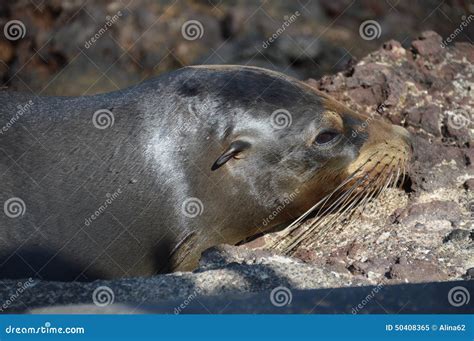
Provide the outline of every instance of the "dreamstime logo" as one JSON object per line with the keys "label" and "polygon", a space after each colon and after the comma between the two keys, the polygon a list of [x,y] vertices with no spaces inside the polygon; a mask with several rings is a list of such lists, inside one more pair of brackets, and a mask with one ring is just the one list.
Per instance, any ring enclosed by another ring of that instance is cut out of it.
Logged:
{"label": "dreamstime logo", "polygon": [[281,307],[286,306],[291,304],[292,300],[292,295],[291,290],[286,287],[280,286],[273,289],[270,294],[270,300],[273,305],[277,307]]}
{"label": "dreamstime logo", "polygon": [[470,300],[470,294],[468,290],[464,287],[460,286],[456,286],[451,289],[448,293],[448,301],[452,306],[457,307],[468,304]]}
{"label": "dreamstime logo", "polygon": [[202,214],[204,210],[204,206],[201,200],[195,197],[190,197],[185,200],[182,205],[181,210],[184,215],[190,218],[194,218]]}
{"label": "dreamstime logo", "polygon": [[202,24],[202,23],[197,20],[189,20],[184,23],[181,28],[181,32],[183,37],[187,40],[192,41],[202,38],[202,37],[204,33],[204,28]]}
{"label": "dreamstime logo", "polygon": [[359,30],[359,34],[363,40],[372,40],[380,38],[381,34],[381,27],[380,25],[377,21],[373,20],[366,20],[360,25]]}
{"label": "dreamstime logo", "polygon": [[105,109],[100,109],[93,114],[92,120],[93,124],[97,129],[102,129],[100,130],[106,129],[114,125],[114,117],[113,113],[109,110]]}
{"label": "dreamstime logo", "polygon": [[17,197],[13,197],[4,202],[4,212],[8,217],[12,218],[16,218],[24,215],[26,211],[26,207],[25,202],[21,199]]}
{"label": "dreamstime logo", "polygon": [[106,286],[98,286],[94,291],[92,295],[93,303],[99,307],[103,307],[112,304],[114,301],[115,296],[113,291],[110,287]]}
{"label": "dreamstime logo", "polygon": [[4,29],[4,33],[5,37],[9,40],[14,41],[24,38],[26,34],[26,28],[22,21],[16,20],[10,20],[5,24]]}
{"label": "dreamstime logo", "polygon": [[448,125],[454,129],[461,129],[468,126],[472,123],[472,118],[467,112],[467,111],[460,109],[459,109],[452,112],[448,112]]}
{"label": "dreamstime logo", "polygon": [[363,208],[363,213],[362,211],[363,216],[364,216],[368,218],[372,218],[376,216],[378,211],[377,207],[377,203],[373,200],[369,202]]}
{"label": "dreamstime logo", "polygon": [[274,129],[279,130],[286,128],[288,128],[292,123],[292,116],[291,114],[288,110],[284,109],[278,109],[274,111],[273,111],[271,115],[271,124]]}

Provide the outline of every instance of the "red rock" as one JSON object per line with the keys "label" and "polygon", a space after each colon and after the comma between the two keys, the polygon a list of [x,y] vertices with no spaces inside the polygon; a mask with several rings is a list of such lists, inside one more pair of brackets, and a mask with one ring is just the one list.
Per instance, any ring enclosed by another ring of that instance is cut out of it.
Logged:
{"label": "red rock", "polygon": [[427,31],[422,34],[419,39],[412,42],[412,45],[418,54],[422,56],[429,56],[427,57],[437,56],[438,54],[442,53],[443,49],[441,46],[442,41],[442,37],[436,33],[432,31]]}
{"label": "red rock", "polygon": [[393,279],[402,282],[408,282],[412,283],[421,282],[438,281],[445,280],[449,277],[444,271],[431,261],[419,260],[409,260],[405,259],[401,260],[399,264],[394,264],[391,268],[389,272],[389,276]]}
{"label": "red rock", "polygon": [[428,220],[444,220],[455,221],[460,219],[461,215],[460,208],[458,204],[452,201],[433,201],[428,203],[416,204],[408,208],[401,213],[399,219],[401,218],[401,221],[406,224],[416,221],[422,218]]}
{"label": "red rock", "polygon": [[439,124],[439,118],[441,114],[441,110],[439,106],[434,105],[430,105],[422,109],[421,116],[421,125],[422,129],[431,134],[437,136],[441,136],[441,132]]}

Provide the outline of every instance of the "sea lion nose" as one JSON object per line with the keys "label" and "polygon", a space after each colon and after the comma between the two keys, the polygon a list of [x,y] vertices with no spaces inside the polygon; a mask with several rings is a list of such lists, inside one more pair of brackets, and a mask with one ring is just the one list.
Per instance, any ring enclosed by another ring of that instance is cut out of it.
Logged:
{"label": "sea lion nose", "polygon": [[399,136],[405,141],[407,145],[409,145],[412,151],[413,151],[412,137],[410,132],[401,126],[393,125],[392,130],[393,128],[394,133],[395,133]]}

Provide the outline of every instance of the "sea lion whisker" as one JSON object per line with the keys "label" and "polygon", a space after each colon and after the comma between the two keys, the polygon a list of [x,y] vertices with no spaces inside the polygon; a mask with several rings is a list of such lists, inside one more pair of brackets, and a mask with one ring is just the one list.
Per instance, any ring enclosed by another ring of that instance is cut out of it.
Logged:
{"label": "sea lion whisker", "polygon": [[397,175],[395,176],[393,184],[390,186],[388,187],[394,187],[398,184],[397,183],[400,179],[401,174],[400,171],[400,160],[399,158],[397,165],[396,164]]}
{"label": "sea lion whisker", "polygon": [[[336,214],[327,221],[325,221],[325,227],[317,232],[311,239],[312,242],[323,236],[339,221],[341,217],[346,217],[355,212],[350,210],[356,205],[360,205],[363,202],[368,202],[372,198],[379,188],[379,184],[384,182],[385,177],[384,176],[384,169],[390,165],[386,164],[382,170],[370,184],[370,187],[366,187],[362,192],[355,192],[355,196],[351,196],[358,187],[357,183],[348,191],[344,197],[345,199],[342,204],[337,207],[339,210]],[[323,220],[322,218],[326,216],[326,214],[317,219],[313,222],[304,233],[305,237],[313,232]],[[301,243],[294,245],[294,242],[288,252],[290,252]],[[305,238],[299,238],[300,242]],[[331,215],[334,211],[327,213]],[[374,166],[369,172],[375,168]],[[361,197],[364,195],[365,193],[365,197]]]}
{"label": "sea lion whisker", "polygon": [[[385,186],[380,186],[380,184],[385,182],[389,183],[391,182],[386,180],[389,176],[387,175],[391,173],[394,166],[389,163],[384,166],[384,167],[377,175],[375,179],[370,183],[370,187],[365,188],[364,191],[360,192],[351,200],[350,200],[349,204],[345,209],[340,211],[337,215],[328,222],[326,222],[326,226],[322,229],[313,237],[312,237],[310,242],[313,242],[323,237],[328,233],[331,228],[335,226],[338,221],[342,218],[346,218],[357,211],[351,209],[355,206],[362,206],[361,213],[365,210],[367,204],[372,200],[380,195],[383,191]],[[385,169],[390,166],[390,170],[385,173]],[[362,197],[363,193],[366,195]],[[346,204],[344,203],[342,207]]]}
{"label": "sea lion whisker", "polygon": [[393,171],[391,171],[387,174],[390,174],[390,177],[383,188],[383,190],[381,192],[385,191],[389,186],[390,188],[391,182],[392,184],[392,179],[395,179],[395,177],[393,177]]}
{"label": "sea lion whisker", "polygon": [[361,213],[362,212],[363,212],[370,201],[375,200],[381,196],[383,192],[385,192],[387,188],[392,186],[396,183],[396,180],[399,175],[398,170],[397,172],[397,176],[393,178],[394,170],[395,169],[399,170],[398,166],[398,162],[396,165],[391,165],[390,170],[383,175],[385,175],[380,182],[385,182],[385,184],[379,187],[378,191],[375,191],[375,195],[367,199],[363,206]]}
{"label": "sea lion whisker", "polygon": [[[326,203],[332,195],[336,193],[336,191],[342,188],[357,175],[357,173],[361,171],[364,166],[369,162],[370,162],[371,158],[380,152],[377,151],[372,154],[359,168],[346,178],[346,180],[331,193],[331,195],[327,197]],[[352,188],[356,188],[360,182],[360,180],[357,180],[359,181],[350,187]],[[315,214],[318,216],[321,214],[321,211],[324,206],[321,206],[320,210]],[[375,166],[369,170],[373,170],[373,168],[377,165],[373,165]],[[347,192],[348,188],[344,191]],[[361,178],[362,180],[365,178]]]}
{"label": "sea lion whisker", "polygon": [[[365,210],[369,202],[379,197],[380,195],[384,190],[385,184],[384,183],[386,182],[388,175],[385,173],[380,173],[379,177],[377,179],[374,189],[365,196],[361,204],[361,208],[360,212],[363,213]],[[380,184],[384,184],[384,185],[380,186],[378,185]]]}
{"label": "sea lion whisker", "polygon": [[380,184],[385,182],[386,178],[386,176],[384,172],[380,172],[370,185],[365,192],[365,196],[361,199],[361,206],[364,207],[365,203],[369,201],[370,201],[370,196],[377,192],[378,190],[379,192],[381,188]]}
{"label": "sea lion whisker", "polygon": [[[341,208],[341,200],[345,204],[351,197],[352,193],[359,187],[361,183],[368,179],[365,177],[361,177],[353,184],[348,188],[344,190],[343,186],[353,179],[370,160],[370,158],[377,154],[379,152],[375,152],[355,171],[337,188],[330,194],[317,203],[318,207],[322,202],[322,204],[320,208],[316,215],[318,217],[314,223],[317,224],[325,215],[333,213],[336,208]],[[324,206],[330,198],[332,196],[339,190],[341,189],[341,186],[344,191],[329,207]],[[368,174],[385,158],[385,155],[382,159],[377,161],[369,170],[364,172]],[[304,231],[305,237],[307,231]],[[301,235],[297,235],[296,238],[297,238]],[[307,212],[308,214],[311,212]]]}
{"label": "sea lion whisker", "polygon": [[[294,236],[293,236],[291,240],[286,243],[290,245],[285,246],[281,246],[280,248],[282,252],[286,253],[290,251],[301,242],[301,240],[305,239],[309,233],[313,232],[309,230],[303,230],[298,234]],[[314,225],[317,225],[320,221],[324,219],[325,215],[316,215],[315,221],[312,223],[310,227]],[[326,209],[325,213],[331,214],[337,207],[334,203]],[[338,200],[342,197],[349,195],[345,192]]]}
{"label": "sea lion whisker", "polygon": [[[324,237],[329,231],[332,228],[342,219],[340,218],[345,218],[349,216],[354,212],[352,209],[354,206],[359,204],[360,198],[365,192],[355,192],[356,194],[351,200],[345,201],[344,206],[341,206],[340,210],[327,222],[325,222],[325,227],[318,231],[310,238],[310,242],[313,242]],[[313,230],[317,228],[317,224],[310,226]],[[345,204],[348,206],[344,208]]]}
{"label": "sea lion whisker", "polygon": [[321,210],[318,212],[317,217],[306,230],[303,231],[292,239],[289,244],[284,251],[285,253],[289,253],[303,241],[306,237],[314,232],[314,230],[319,224],[328,215],[333,213],[337,209],[341,209],[341,205],[339,205],[342,200],[345,204],[347,200],[351,195],[359,186],[359,184],[365,180],[362,176],[355,184],[354,184],[348,189],[320,215]]}
{"label": "sea lion whisker", "polygon": [[[388,177],[393,175],[393,169],[398,166],[394,166],[391,164],[387,164],[386,166],[388,166],[390,165],[390,168],[388,172],[383,173],[384,177],[382,178],[383,180],[379,182],[384,182],[386,181],[385,185],[380,186],[377,196],[377,197],[383,193],[386,189],[390,183],[389,179],[388,182],[387,180]],[[391,161],[393,161],[394,157],[393,156]]]}
{"label": "sea lion whisker", "polygon": [[329,214],[333,213],[335,208],[337,208],[341,201],[345,202],[350,195],[358,188],[361,183],[365,181],[364,177],[359,179],[358,178],[357,182],[352,185],[347,189],[345,189],[343,193],[323,212],[321,214],[321,208],[319,212],[318,210],[317,216],[322,218],[323,217],[328,214]]}
{"label": "sea lion whisker", "polygon": [[[352,180],[357,173],[369,162],[370,158],[369,156],[369,159],[363,164],[359,167],[351,174],[339,185],[330,193],[325,196],[299,217],[288,226],[285,230],[287,230],[289,234],[294,226],[298,224],[305,218],[315,210],[318,206],[326,204],[333,195],[339,190],[345,186],[348,182]],[[379,152],[375,152],[370,156],[372,157]],[[319,211],[318,214],[316,215],[319,215]]]}
{"label": "sea lion whisker", "polygon": [[[385,165],[382,169],[371,182],[370,181],[369,187],[365,187],[360,193],[361,193],[361,195],[359,199],[358,204],[364,206],[364,204],[360,204],[370,200],[369,198],[372,194],[378,192],[376,191],[380,188],[379,184],[384,182],[384,172],[385,168],[389,165]],[[365,194],[365,196],[362,195]]]}
{"label": "sea lion whisker", "polygon": [[405,182],[406,176],[406,166],[404,160],[402,163],[403,169],[402,174],[402,178],[400,182],[399,188],[400,190],[402,189]]}
{"label": "sea lion whisker", "polygon": [[[391,160],[385,163],[382,170],[378,171],[376,177],[370,182],[369,187],[364,187],[362,192],[355,192],[362,182],[366,180],[366,177],[361,177],[357,182],[353,184],[334,202],[321,213],[326,206],[322,205],[317,214],[316,220],[312,222],[310,226],[292,239],[286,248],[286,253],[290,252],[302,242],[308,235],[312,235],[314,231],[320,224],[323,220],[326,227],[315,235],[318,237],[324,233],[337,223],[341,217],[346,217],[354,212],[350,210],[357,204],[365,208],[368,202],[382,193],[387,184],[391,184],[388,180],[386,184],[381,186],[387,179],[389,174],[393,173],[393,170],[398,166],[393,166],[393,160],[396,158],[392,156]],[[364,172],[369,175],[388,155],[384,155],[385,156],[380,159],[368,170]],[[329,221],[324,221],[325,216],[336,213]],[[390,167],[388,172],[385,170]],[[393,178],[393,174],[392,175],[389,180]],[[312,237],[311,240],[316,239]],[[326,200],[324,204],[328,201]]]}
{"label": "sea lion whisker", "polygon": [[[329,207],[322,205],[318,212],[316,214],[317,217],[321,217],[327,214],[328,214],[332,213],[335,208],[337,208],[337,206],[341,200],[345,200],[343,199],[349,195],[349,193],[347,189],[340,194],[340,195],[335,198],[338,198],[334,201],[332,203]],[[359,182],[363,181],[363,179],[359,179],[358,182],[351,186],[350,188],[353,189],[357,188]],[[326,207],[325,211],[321,212],[325,207]],[[328,200],[325,200],[327,201],[323,204],[326,204]]]}
{"label": "sea lion whisker", "polygon": [[[397,183],[397,182],[399,179],[400,173],[398,167],[397,169],[397,173],[393,178],[391,181],[391,182],[387,188],[390,187],[395,187]],[[391,173],[394,175],[395,173],[396,172]]]}

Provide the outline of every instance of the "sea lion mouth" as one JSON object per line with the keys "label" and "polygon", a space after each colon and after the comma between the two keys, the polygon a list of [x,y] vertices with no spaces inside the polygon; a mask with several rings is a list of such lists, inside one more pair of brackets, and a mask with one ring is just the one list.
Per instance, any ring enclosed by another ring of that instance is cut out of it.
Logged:
{"label": "sea lion mouth", "polygon": [[[413,150],[408,132],[400,131],[400,127],[395,127],[395,138],[376,143],[368,143],[362,147],[359,156],[348,165],[346,176],[338,186],[314,205],[291,224],[286,230],[285,236],[277,241],[270,247],[291,256],[300,244],[307,239],[314,241],[322,238],[333,228],[341,222],[365,211],[368,205],[379,197],[389,188],[398,185],[401,189],[405,183],[408,169]],[[316,217],[307,228],[303,230],[297,229],[300,223],[311,214]]]}

